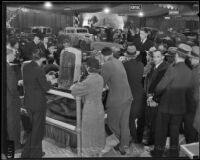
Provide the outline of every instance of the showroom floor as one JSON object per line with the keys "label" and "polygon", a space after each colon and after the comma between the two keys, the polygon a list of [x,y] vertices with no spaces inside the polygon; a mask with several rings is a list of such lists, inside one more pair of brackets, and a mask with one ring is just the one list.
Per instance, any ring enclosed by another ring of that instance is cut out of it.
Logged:
{"label": "showroom floor", "polygon": [[[43,158],[51,158],[72,157],[77,157],[77,154],[73,153],[70,148],[65,148],[61,147],[53,140],[49,138],[45,138],[43,141],[43,149],[46,154],[45,155]],[[131,153],[126,155],[128,157],[151,157],[148,152],[148,148],[143,146],[144,145],[137,144],[133,144],[135,145],[131,145],[130,149]],[[118,153],[117,153],[112,149],[110,149],[110,151],[104,154],[103,157],[123,157]],[[16,154],[15,153],[15,158],[20,158],[20,153]],[[184,156],[183,153],[180,153],[181,158],[182,157]]]}

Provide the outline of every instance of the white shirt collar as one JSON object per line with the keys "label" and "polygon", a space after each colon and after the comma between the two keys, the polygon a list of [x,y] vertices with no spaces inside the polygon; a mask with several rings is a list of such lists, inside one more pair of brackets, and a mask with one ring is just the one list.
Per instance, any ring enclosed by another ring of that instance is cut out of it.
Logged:
{"label": "white shirt collar", "polygon": [[163,61],[160,62],[160,63],[155,66],[155,68],[156,70]]}
{"label": "white shirt collar", "polygon": [[146,38],[141,42],[144,44],[146,42],[147,38]]}

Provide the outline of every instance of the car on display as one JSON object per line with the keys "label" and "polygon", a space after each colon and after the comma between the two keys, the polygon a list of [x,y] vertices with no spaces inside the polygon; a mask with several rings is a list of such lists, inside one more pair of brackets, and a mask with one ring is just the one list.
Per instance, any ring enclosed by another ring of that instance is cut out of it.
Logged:
{"label": "car on display", "polygon": [[199,40],[199,36],[197,32],[193,32],[187,31],[189,32],[183,32],[182,34],[186,36],[188,40],[188,41],[195,42],[193,43],[198,44]]}
{"label": "car on display", "polygon": [[89,33],[88,29],[83,27],[65,27],[63,33],[61,34],[67,35],[71,38],[73,46],[76,46],[80,48],[84,47],[85,43],[88,44],[90,44],[93,40],[94,42],[94,37],[93,35]]}
{"label": "car on display", "polygon": [[41,33],[49,37],[50,41],[51,40],[55,39],[55,36],[52,31],[53,31],[51,27],[43,26],[32,26],[30,27],[22,28],[20,34],[20,38],[22,39],[26,39],[30,41],[32,40],[35,34],[40,33]]}

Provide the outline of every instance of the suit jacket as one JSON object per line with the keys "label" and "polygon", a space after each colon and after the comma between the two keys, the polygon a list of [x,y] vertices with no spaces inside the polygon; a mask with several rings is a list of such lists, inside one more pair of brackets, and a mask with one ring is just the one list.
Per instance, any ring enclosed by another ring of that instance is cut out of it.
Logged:
{"label": "suit jacket", "polygon": [[17,82],[18,84],[17,79],[15,73],[11,66],[7,63],[7,69],[6,67],[7,71],[7,109],[13,110],[17,110],[20,109],[21,104],[19,96],[19,93],[17,89]]}
{"label": "suit jacket", "polygon": [[144,69],[144,65],[140,62],[139,62],[135,59],[131,59],[131,60],[124,62],[124,66],[127,74],[128,80],[132,93],[134,100],[132,105],[134,112],[135,115],[140,116],[142,113],[144,106],[144,90],[142,82],[143,75]]}
{"label": "suit jacket", "polygon": [[15,142],[15,146],[17,147],[19,146],[20,134],[20,110],[21,104],[19,96],[19,93],[17,89],[17,80],[14,72],[10,65],[7,62],[7,79],[6,83],[7,87],[7,97],[6,95],[7,101],[6,100],[7,109],[6,113],[7,111],[6,118],[7,116],[6,122],[7,122],[6,126],[7,130],[4,132],[7,132],[9,140],[13,140]]}
{"label": "suit jacket", "polygon": [[137,55],[137,60],[141,61],[142,63],[143,61],[144,66],[145,66],[147,62],[146,57],[146,53],[147,55],[146,51],[147,51],[154,45],[152,41],[148,39],[143,43],[142,43],[140,38],[137,38],[133,43],[136,47],[137,50],[140,51],[140,55],[138,57]]}
{"label": "suit jacket", "polygon": [[187,101],[189,90],[191,89],[192,83],[192,73],[190,69],[188,68],[184,62],[181,62],[176,64],[170,65],[164,76],[155,89],[156,95],[161,95],[161,98],[159,106],[158,105],[158,110],[163,113],[174,114],[184,114],[186,111]]}
{"label": "suit jacket", "polygon": [[47,92],[50,88],[50,84],[47,82],[44,71],[41,67],[39,67],[37,63],[33,61],[32,61],[29,63],[25,64],[22,70],[23,70],[24,92],[25,90],[24,100],[24,104],[26,108],[31,110],[34,111],[42,111],[46,110],[46,99],[45,92]]}
{"label": "suit jacket", "polygon": [[105,62],[102,67],[102,74],[104,81],[104,83],[108,85],[109,89],[108,97],[107,98],[106,107],[126,107],[127,102],[132,101],[132,95],[130,87],[128,81],[125,69],[123,65],[120,61],[113,57],[109,60],[110,61]]}
{"label": "suit jacket", "polygon": [[164,61],[155,69],[153,67],[152,69],[149,76],[149,82],[148,93],[154,93],[155,89],[155,88],[160,81],[164,75],[169,65]]}
{"label": "suit jacket", "polygon": [[142,95],[140,94],[144,94],[144,88],[143,90],[142,80],[144,69],[144,65],[140,62],[136,61],[138,60],[132,59],[130,60],[123,63],[123,64],[127,74],[127,76],[129,83],[132,93],[133,97],[136,98],[136,97]]}
{"label": "suit jacket", "polygon": [[38,45],[36,45],[34,41],[32,41],[27,44],[26,45],[23,49],[23,57],[24,61],[27,61],[32,59],[32,54],[33,50],[38,49],[40,49]]}
{"label": "suit jacket", "polygon": [[46,57],[48,57],[50,53],[47,47],[46,49],[45,46],[43,43],[41,43],[38,45],[41,51],[45,53]]}

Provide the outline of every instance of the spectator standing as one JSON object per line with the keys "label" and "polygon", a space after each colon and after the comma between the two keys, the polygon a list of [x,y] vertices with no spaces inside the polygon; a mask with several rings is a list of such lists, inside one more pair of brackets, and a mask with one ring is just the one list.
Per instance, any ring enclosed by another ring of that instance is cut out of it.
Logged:
{"label": "spectator standing", "polygon": [[[155,89],[158,84],[163,77],[168,67],[168,65],[164,60],[164,53],[158,50],[154,51],[153,52],[153,58],[154,66],[151,70],[148,76],[149,82],[148,89],[147,94],[148,92],[147,99],[149,102],[150,100],[155,93]],[[148,124],[148,128],[150,129],[149,140],[149,141],[145,144],[150,145],[154,144],[155,134],[155,123],[158,107],[152,106],[147,105],[147,113],[150,115],[145,118],[147,118],[146,121]],[[159,101],[159,97],[155,97],[153,98],[157,100],[158,103]]]}
{"label": "spectator standing", "polygon": [[137,61],[136,58],[139,53],[136,51],[136,47],[134,46],[128,46],[126,54],[128,60],[123,63],[127,74],[127,76],[131,90],[134,99],[131,106],[129,122],[130,132],[132,139],[132,141],[137,143],[142,141],[143,129],[144,125],[142,121],[141,120],[142,114],[144,114],[144,91],[143,87],[142,80],[144,69],[144,67],[142,63]]}
{"label": "spectator standing", "polygon": [[32,51],[33,57],[32,55],[32,60],[31,62],[24,65],[22,69],[24,86],[25,93],[24,98],[24,105],[30,117],[32,125],[32,130],[30,134],[28,136],[24,149],[22,153],[21,158],[40,158],[45,154],[42,150],[42,141],[44,134],[45,127],[46,113],[47,106],[45,93],[50,89],[50,86],[46,79],[45,74],[42,68],[41,67],[42,63],[46,60],[46,58],[45,54],[38,49]]}
{"label": "spectator standing", "polygon": [[39,33],[37,34],[35,34],[33,40],[31,42],[27,43],[25,47],[23,49],[23,55],[24,53],[23,58],[23,60],[26,61],[32,60],[32,52],[37,49],[40,49],[39,44],[40,42],[43,38],[44,37],[43,34]]}
{"label": "spectator standing", "polygon": [[195,114],[197,110],[199,102],[199,68],[200,70],[199,61],[199,46],[195,46],[191,48],[193,49],[192,50],[191,54],[192,56],[190,59],[192,67],[192,71],[193,81],[192,79],[193,84],[191,92],[191,96],[189,99],[189,103],[187,106],[187,111],[184,116],[184,131],[185,135],[186,143],[190,143],[197,142],[198,140],[198,133],[193,126],[193,125]]}
{"label": "spectator standing", "polygon": [[13,61],[15,57],[13,53],[11,50],[7,50],[7,67],[6,65],[7,73],[7,97],[6,95],[7,101],[7,129],[8,139],[15,142],[14,143],[15,151],[16,151],[21,148],[20,139],[20,108],[21,104],[19,96],[19,93],[17,89],[18,82],[14,71],[10,65],[10,61],[11,63]]}
{"label": "spectator standing", "polygon": [[186,112],[187,100],[188,95],[192,82],[192,73],[190,69],[186,65],[184,62],[186,57],[189,56],[188,47],[186,44],[182,44],[176,49],[175,60],[175,64],[170,65],[164,76],[156,87],[155,92],[156,96],[160,96],[160,102],[158,108],[156,123],[155,138],[156,136],[155,142],[155,146],[153,151],[151,151],[152,156],[156,156],[161,157],[163,154],[165,147],[168,129],[169,126],[170,138],[170,157],[179,157],[179,131],[183,116]]}
{"label": "spectator standing", "polygon": [[149,51],[150,48],[154,46],[152,45],[154,45],[152,41],[151,41],[147,38],[148,34],[148,30],[144,29],[142,30],[140,30],[140,37],[136,39],[133,43],[136,47],[139,52],[140,50],[140,54],[137,58],[137,60],[141,61],[144,65],[144,67],[147,63],[147,61],[146,57],[147,53],[145,52]]}
{"label": "spectator standing", "polygon": [[105,60],[105,62],[102,67],[102,74],[104,81],[105,85],[107,84],[109,91],[106,104],[108,119],[108,125],[111,131],[120,139],[120,143],[116,146],[115,145],[115,150],[119,151],[122,154],[126,154],[129,150],[130,133],[129,126],[129,119],[131,104],[133,99],[130,87],[128,81],[127,77],[126,72],[123,65],[120,61],[113,57],[111,48],[106,47],[102,49],[102,54]]}
{"label": "spectator standing", "polygon": [[99,61],[93,58],[89,58],[86,62],[87,71],[89,75],[87,77],[84,81],[76,83],[71,87],[72,93],[72,95],[78,96],[82,96],[83,102],[84,100],[84,105],[82,115],[82,135],[81,133],[82,139],[82,148],[83,156],[96,157],[98,156],[100,152],[104,149],[105,143],[105,134],[104,113],[104,108],[102,102],[102,92],[104,83],[103,80],[102,76],[99,75],[100,66]]}

